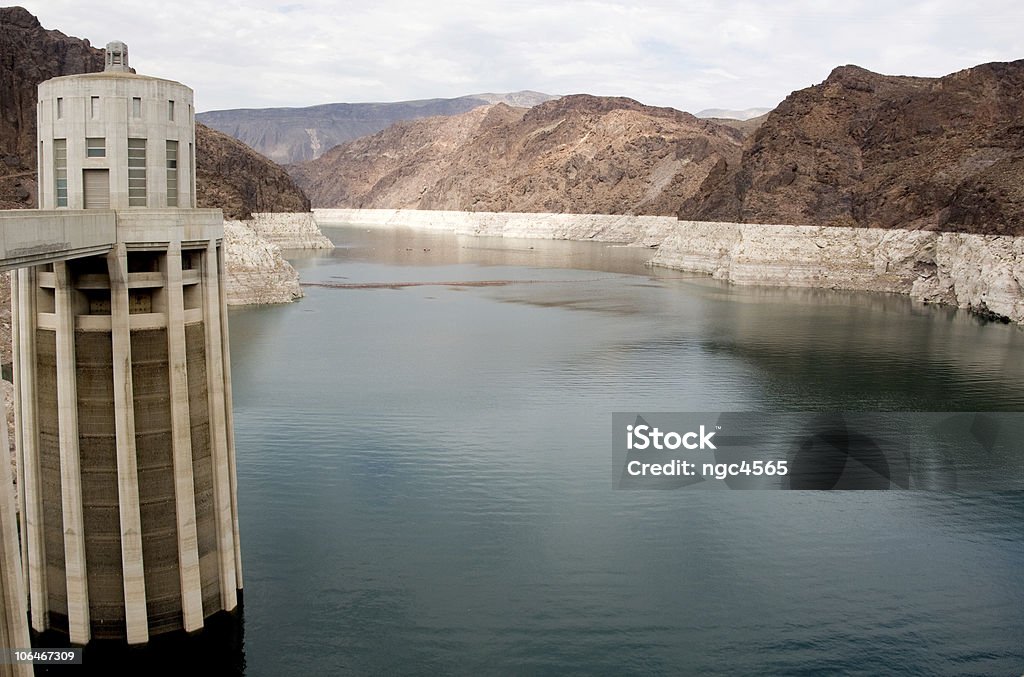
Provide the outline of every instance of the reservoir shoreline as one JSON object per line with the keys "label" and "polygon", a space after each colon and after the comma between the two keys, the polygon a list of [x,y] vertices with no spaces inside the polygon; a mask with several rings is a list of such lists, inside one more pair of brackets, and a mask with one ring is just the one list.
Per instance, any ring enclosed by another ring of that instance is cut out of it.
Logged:
{"label": "reservoir shoreline", "polygon": [[914,230],[682,221],[673,217],[655,216],[364,209],[313,209],[317,225],[349,224],[367,227],[403,227],[465,235],[591,241],[628,244],[658,249],[649,265],[703,274],[739,285],[803,287],[906,294],[918,302],[951,305],[991,319],[1019,324],[1024,322],[1024,237],[1000,236]]}

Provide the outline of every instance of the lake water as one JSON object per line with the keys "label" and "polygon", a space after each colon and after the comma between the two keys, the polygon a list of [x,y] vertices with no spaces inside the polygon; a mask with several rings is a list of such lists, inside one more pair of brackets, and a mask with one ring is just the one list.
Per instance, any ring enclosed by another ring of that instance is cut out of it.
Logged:
{"label": "lake water", "polygon": [[966,314],[883,295],[733,287],[698,276],[643,267],[651,251],[598,244],[459,237],[406,231],[333,228],[336,251],[294,254],[303,282],[331,285],[387,283],[393,287],[306,287],[307,297],[294,304],[231,311],[232,364],[244,576],[244,657],[247,675],[366,674],[1006,674],[1024,673],[1024,492],[614,491],[611,480],[611,416],[614,411],[807,411],[830,410],[1013,411],[1024,409],[1024,333],[1018,327],[980,323]]}

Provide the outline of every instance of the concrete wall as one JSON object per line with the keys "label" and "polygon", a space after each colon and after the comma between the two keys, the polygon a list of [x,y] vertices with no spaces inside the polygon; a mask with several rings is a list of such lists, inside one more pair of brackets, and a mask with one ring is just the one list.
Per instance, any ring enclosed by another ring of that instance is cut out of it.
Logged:
{"label": "concrete wall", "polygon": [[68,258],[106,252],[116,240],[116,217],[113,211],[56,210],[51,211],[27,210],[0,210],[0,271],[13,269],[24,265],[45,263]]}
{"label": "concrete wall", "polygon": [[[39,206],[43,209],[56,209],[53,139],[67,139],[68,209],[84,208],[82,178],[84,169],[108,169],[110,174],[110,208],[128,209],[128,138],[146,139],[146,190],[148,207],[167,207],[167,181],[166,140],[178,141],[178,207],[195,207],[193,91],[178,82],[119,72],[103,72],[55,78],[40,84],[37,108],[39,154]],[[86,138],[105,138],[105,157],[87,157]],[[132,100],[135,96],[141,99],[140,115],[135,118]],[[174,120],[169,119],[169,101],[174,101]],[[96,114],[92,110],[92,97],[98,97]],[[61,114],[58,118],[58,98]]]}

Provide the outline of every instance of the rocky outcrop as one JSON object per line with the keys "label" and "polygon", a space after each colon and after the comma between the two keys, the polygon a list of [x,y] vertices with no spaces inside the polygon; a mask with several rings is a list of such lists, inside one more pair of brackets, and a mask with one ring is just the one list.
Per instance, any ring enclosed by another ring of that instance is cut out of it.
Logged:
{"label": "rocky outcrop", "polygon": [[555,97],[537,92],[523,91],[505,94],[478,94],[449,99],[435,99],[382,103],[333,103],[300,108],[240,109],[210,111],[198,114],[197,119],[212,128],[238,139],[275,162],[289,164],[315,159],[338,144],[376,133],[399,121],[436,116],[457,115],[481,106],[500,102],[516,106],[529,107]]}
{"label": "rocky outcrop", "polygon": [[281,255],[280,248],[262,238],[243,222],[226,221],[224,225],[224,240],[226,267],[225,284],[229,305],[243,305],[285,303],[290,302],[303,296],[297,272]]}
{"label": "rocky outcrop", "polygon": [[675,217],[584,214],[438,211],[428,210],[341,209],[314,209],[316,221],[322,225],[339,224],[352,224],[370,227],[405,226],[420,229],[448,232],[463,235],[594,241],[634,244],[644,246],[656,246],[676,231],[678,221]]}
{"label": "rocky outcrop", "polygon": [[31,208],[36,206],[36,116],[37,84],[57,76],[103,70],[103,52],[92,47],[88,41],[69,37],[58,31],[43,29],[37,18],[21,7],[0,7],[0,209]]}
{"label": "rocky outcrop", "polygon": [[333,249],[334,245],[320,230],[312,213],[303,211],[302,213],[254,213],[251,219],[244,223],[258,235],[258,236],[282,249]]}
{"label": "rocky outcrop", "polygon": [[1024,62],[989,63],[939,78],[883,76],[852,65],[836,68],[823,83],[791,93],[745,142],[741,161],[725,161],[713,170],[697,193],[681,203],[680,218],[711,221],[921,229],[1011,235],[1024,235],[1024,128],[1019,112],[1024,108]]}
{"label": "rocky outcrop", "polygon": [[1024,237],[931,232],[918,230],[749,224],[682,221],[674,233],[661,244],[651,264],[682,270],[704,273],[736,284],[825,288],[907,294],[923,302],[948,304],[973,311],[990,319],[1024,322]]}
{"label": "rocky outcrop", "polygon": [[379,133],[338,146],[319,159],[288,168],[316,207],[383,208],[508,212],[674,215],[683,201],[694,194],[718,162],[739,162],[742,133],[673,109],[645,106],[631,99],[575,95],[544,103],[527,110],[500,104],[478,108],[462,115],[398,123]]}
{"label": "rocky outcrop", "polygon": [[300,212],[309,210],[311,203],[283,169],[235,139],[197,123],[196,128],[196,149],[197,206],[222,208],[226,219],[248,219],[253,212]]}

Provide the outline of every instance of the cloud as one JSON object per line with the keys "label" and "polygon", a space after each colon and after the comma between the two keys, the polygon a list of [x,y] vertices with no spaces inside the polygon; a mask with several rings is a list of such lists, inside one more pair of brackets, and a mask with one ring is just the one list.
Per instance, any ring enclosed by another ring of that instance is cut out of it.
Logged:
{"label": "cloud", "polygon": [[388,101],[529,88],[552,93],[584,92],[632,97],[646,103],[693,110],[709,107],[743,108],[775,104],[793,90],[820,82],[833,67],[850,62],[885,73],[937,76],[986,61],[1024,58],[1023,13],[1016,2],[993,0],[972,4],[943,0],[846,2],[839,4],[823,0],[647,2],[600,0],[420,3],[407,0],[372,3],[298,2],[210,3],[190,0],[139,7],[64,0],[22,0],[46,27],[91,40],[97,46],[118,38],[130,44],[133,65],[142,73],[179,80],[195,88],[198,110],[240,107],[299,106],[338,101]]}

